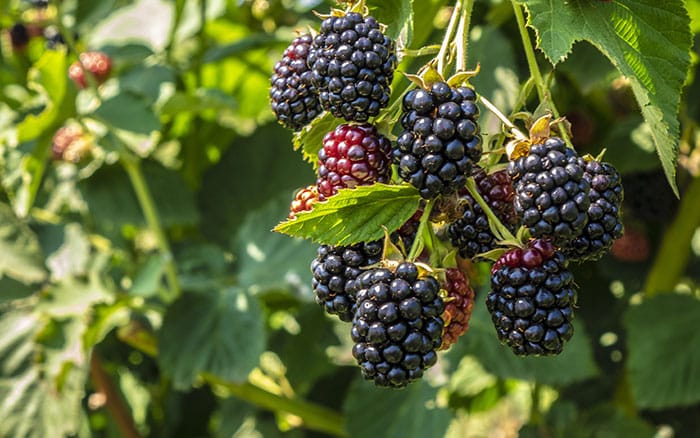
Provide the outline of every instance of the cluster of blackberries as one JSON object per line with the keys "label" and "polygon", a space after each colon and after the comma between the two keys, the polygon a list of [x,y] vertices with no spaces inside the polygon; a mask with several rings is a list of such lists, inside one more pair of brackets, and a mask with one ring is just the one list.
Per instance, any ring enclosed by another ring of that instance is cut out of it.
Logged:
{"label": "cluster of blackberries", "polygon": [[309,33],[296,38],[284,52],[282,59],[275,65],[270,96],[272,109],[280,123],[293,130],[299,130],[308,124],[324,109],[336,117],[355,122],[365,122],[371,117],[377,116],[382,108],[387,106],[390,96],[390,86],[397,61],[395,53],[395,43],[382,32],[381,26],[373,17],[352,12],[329,17],[322,21],[319,33],[313,38]]}

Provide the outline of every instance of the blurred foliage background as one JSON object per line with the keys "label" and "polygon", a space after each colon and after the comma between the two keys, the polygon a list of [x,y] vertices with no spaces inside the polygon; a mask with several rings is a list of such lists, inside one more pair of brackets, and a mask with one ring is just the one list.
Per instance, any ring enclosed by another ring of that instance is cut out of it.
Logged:
{"label": "blurred foliage background", "polygon": [[[580,290],[575,337],[560,357],[520,359],[498,344],[483,301],[488,283],[488,267],[477,265],[471,282],[479,288],[470,331],[446,354],[425,381],[401,391],[378,390],[362,380],[351,355],[347,328],[324,315],[311,294],[309,265],[316,246],[269,232],[285,216],[294,191],[315,181],[314,171],[292,147],[292,134],[275,123],[268,102],[269,78],[274,64],[293,37],[320,22],[311,11],[327,12],[332,2],[279,0],[176,0],[32,1],[4,0],[0,10],[0,436],[402,436],[693,436],[700,428],[700,291],[700,209],[699,156],[700,81],[696,81],[697,43],[681,102],[677,199],[667,181],[629,82],[594,46],[581,41],[548,78],[555,103],[571,123],[576,150],[596,155],[602,150],[623,175],[625,235],[604,260],[574,269]],[[470,67],[480,61],[481,73],[472,81],[478,91],[507,112],[513,109],[529,70],[510,1],[482,0],[475,2],[469,48]],[[449,17],[447,0],[368,1],[371,10],[392,27],[413,20],[411,50],[439,42]],[[86,49],[108,53],[113,65],[110,80],[80,91],[68,77],[67,68]],[[78,126],[86,135],[90,151],[75,163],[52,159],[52,137],[61,126]],[[625,11],[629,1],[574,0],[584,5]],[[687,0],[693,33],[700,31],[700,1]],[[500,132],[499,122],[482,110],[482,128],[487,134]],[[429,57],[404,58],[402,71],[416,71]],[[552,67],[538,51],[541,66],[548,74]],[[397,74],[395,87],[405,87],[409,81]],[[524,108],[534,112],[537,103],[528,101]]]}

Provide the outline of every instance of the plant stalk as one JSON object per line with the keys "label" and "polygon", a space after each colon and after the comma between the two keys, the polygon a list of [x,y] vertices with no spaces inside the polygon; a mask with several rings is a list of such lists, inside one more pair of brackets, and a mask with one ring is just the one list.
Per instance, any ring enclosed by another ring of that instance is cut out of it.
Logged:
{"label": "plant stalk", "polygon": [[466,186],[470,193],[470,194],[476,201],[488,217],[489,225],[492,232],[497,239],[503,241],[507,241],[518,242],[517,238],[505,227],[497,216],[493,212],[478,191],[475,182],[473,178],[468,178]]}
{"label": "plant stalk", "polygon": [[105,395],[105,406],[107,410],[113,418],[122,437],[131,438],[137,438],[141,436],[134,422],[129,409],[116,386],[105,370],[99,355],[93,349],[90,362],[90,374],[93,384],[98,391]]}
{"label": "plant stalk", "polygon": [[409,253],[407,257],[408,261],[414,261],[421,254],[418,254],[423,247],[423,237],[426,226],[430,226],[430,216],[434,203],[432,200],[428,200],[423,211],[416,234],[416,238],[412,245]]}
{"label": "plant stalk", "polygon": [[444,37],[437,58],[437,70],[444,78],[447,65],[447,57],[449,50],[458,21],[458,20],[462,6],[462,1],[458,0],[455,4],[450,20],[446,29]]}
{"label": "plant stalk", "polygon": [[465,0],[460,16],[460,19],[455,42],[457,47],[456,62],[456,68],[458,72],[467,70],[468,41],[469,39],[470,21],[473,8],[474,0]]}

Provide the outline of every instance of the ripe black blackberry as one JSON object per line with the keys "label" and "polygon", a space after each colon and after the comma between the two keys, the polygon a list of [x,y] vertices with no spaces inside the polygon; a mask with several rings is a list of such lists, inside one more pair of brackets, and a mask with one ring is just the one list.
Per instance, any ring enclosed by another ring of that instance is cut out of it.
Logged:
{"label": "ripe black blackberry", "polygon": [[582,233],[562,250],[569,260],[577,261],[598,260],[609,251],[614,240],[620,238],[623,233],[623,225],[621,219],[621,205],[624,195],[620,175],[614,167],[608,163],[591,160],[586,163],[584,177],[590,184],[590,190],[589,195],[591,202],[587,212],[588,222]]}
{"label": "ripe black blackberry", "polygon": [[25,48],[29,42],[30,38],[29,32],[27,28],[24,24],[20,23],[15,23],[9,30],[9,34],[11,43],[13,50],[21,50]]}
{"label": "ripe black blackberry", "polygon": [[[463,190],[461,197],[464,202],[464,210],[462,217],[450,224],[447,230],[452,245],[457,248],[461,257],[466,258],[472,258],[479,254],[495,249],[496,239],[490,228],[487,215],[467,190]],[[477,190],[493,212],[510,231],[514,231],[517,221],[513,205],[514,192],[511,180],[504,171],[499,171],[488,176],[481,168],[474,174]]]}
{"label": "ripe black blackberry", "polygon": [[478,108],[475,103],[476,96],[473,90],[467,87],[451,88],[446,82],[435,82],[429,90],[421,89],[412,90],[404,96],[401,123],[404,130],[397,140],[397,147],[393,152],[393,162],[397,164],[400,177],[417,188],[423,198],[432,199],[441,194],[451,194],[464,187],[473,166],[481,157],[482,145],[477,122]]}
{"label": "ripe black blackberry", "polygon": [[424,370],[435,364],[437,360],[436,350],[442,345],[443,320],[440,316],[444,310],[444,303],[439,294],[440,287],[438,281],[430,275],[420,276],[418,267],[414,263],[404,262],[397,266],[394,271],[382,268],[370,270],[360,275],[356,281],[356,307],[351,334],[354,344],[352,352],[361,368],[362,374],[365,378],[374,382],[377,386],[399,388],[422,377]]}
{"label": "ripe black blackberry", "polygon": [[337,117],[352,121],[363,122],[377,115],[381,109],[387,106],[390,96],[390,86],[396,65],[395,46],[393,41],[383,33],[378,22],[371,16],[364,17],[358,13],[351,12],[343,16],[332,16],[323,20],[319,34],[314,38],[308,58],[308,65],[312,70],[312,82],[318,93],[321,106]]}
{"label": "ripe black blackberry", "polygon": [[573,308],[576,302],[576,295],[573,276],[567,268],[567,262],[563,254],[546,240],[533,240],[525,250],[518,248],[509,251],[500,257],[491,269],[491,290],[488,295],[486,303],[496,329],[499,340],[510,348],[518,355],[555,355],[561,353],[564,343],[570,339],[573,334]]}
{"label": "ripe black blackberry", "polygon": [[444,322],[443,339],[440,350],[446,350],[458,340],[468,329],[473,309],[475,295],[468,279],[459,269],[450,268],[445,270],[445,280],[442,284],[442,288],[447,291],[446,305],[442,317]]}
{"label": "ripe black blackberry", "polygon": [[293,130],[298,130],[305,126],[322,111],[315,91],[311,83],[311,72],[307,65],[307,59],[312,41],[311,34],[305,34],[293,40],[291,44],[285,49],[282,59],[277,62],[274,67],[274,73],[271,78],[271,87],[270,91],[271,107],[278,121],[284,126]]}
{"label": "ripe black blackberry", "polygon": [[329,314],[336,315],[343,321],[351,321],[354,313],[355,297],[354,281],[362,272],[360,268],[378,263],[380,260],[383,247],[381,240],[349,246],[335,246],[323,245],[318,249],[317,256],[311,263],[311,270],[313,275],[312,286],[316,301]]}
{"label": "ripe black blackberry", "polygon": [[527,155],[518,158],[510,162],[507,169],[508,174],[513,180],[515,193],[514,206],[521,223],[527,227],[534,238],[550,238],[556,247],[565,246],[582,232],[588,220],[587,211],[590,204],[589,192],[590,184],[584,177],[585,162],[574,150],[567,148],[565,142],[557,137],[550,137],[544,143],[532,145]]}
{"label": "ripe black blackberry", "polygon": [[387,183],[391,175],[391,142],[385,137],[377,132],[376,128],[369,124],[355,125],[341,124],[333,131],[326,134],[323,140],[323,146],[318,153],[319,163],[317,185],[321,200],[336,194],[339,188],[353,188],[360,185],[368,185],[377,182]]}

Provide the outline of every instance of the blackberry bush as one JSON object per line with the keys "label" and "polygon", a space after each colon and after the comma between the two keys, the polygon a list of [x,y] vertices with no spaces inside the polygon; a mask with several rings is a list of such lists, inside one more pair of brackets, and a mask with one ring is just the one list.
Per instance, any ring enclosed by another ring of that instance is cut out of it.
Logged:
{"label": "blackberry bush", "polygon": [[473,166],[481,158],[482,146],[478,123],[478,108],[475,103],[476,96],[473,89],[466,87],[451,88],[446,82],[437,82],[431,85],[430,90],[422,89],[410,90],[403,99],[403,113],[401,117],[401,124],[404,130],[397,139],[397,147],[393,152],[393,162],[398,165],[399,176],[417,188],[423,198],[431,199],[443,194],[451,194],[465,186],[467,176],[471,173]]}
{"label": "blackberry bush", "polygon": [[546,240],[534,240],[524,249],[517,248],[504,253],[491,268],[491,290],[488,294],[486,303],[496,329],[499,340],[510,348],[518,355],[555,355],[561,353],[564,345],[573,335],[573,327],[571,323],[574,316],[573,309],[576,303],[576,294],[573,275],[567,268],[567,262],[563,254]]}
{"label": "blackberry bush", "polygon": [[335,194],[339,188],[353,188],[360,185],[368,185],[377,182],[387,183],[391,175],[390,155],[391,151],[391,142],[385,137],[377,132],[377,128],[369,124],[354,125],[342,124],[333,131],[326,134],[323,140],[323,146],[318,153],[319,164],[317,185],[320,196],[322,200]]}
{"label": "blackberry bush", "polygon": [[434,365],[437,360],[436,350],[442,345],[443,320],[440,316],[444,310],[444,303],[439,294],[440,285],[433,276],[419,274],[419,269],[414,263],[403,262],[393,270],[382,268],[366,271],[357,280],[357,306],[353,320],[351,335],[354,342],[352,353],[360,366],[363,376],[378,386],[400,388],[422,377],[424,370]]}
{"label": "blackberry bush", "polygon": [[591,160],[586,163],[584,177],[590,184],[589,198],[591,202],[587,212],[588,222],[582,233],[563,249],[565,255],[571,260],[575,261],[598,260],[610,250],[614,240],[620,238],[623,233],[623,225],[621,221],[621,204],[623,200],[623,189],[620,176],[612,164]]}
{"label": "blackberry bush", "polygon": [[445,299],[445,309],[442,316],[444,322],[443,339],[440,350],[446,350],[458,340],[468,329],[473,309],[475,296],[474,291],[467,277],[458,269],[452,268],[448,268],[445,272],[445,280],[442,284],[442,288],[448,293]]}
{"label": "blackberry bush", "polygon": [[584,176],[586,162],[571,149],[567,148],[565,142],[557,137],[550,137],[544,143],[532,145],[527,154],[509,162],[507,172],[513,180],[515,193],[514,208],[522,224],[528,228],[534,238],[549,238],[557,246],[564,246],[581,234],[588,221],[587,211],[590,205],[589,191],[590,183]]}
{"label": "blackberry bush", "polygon": [[363,17],[360,13],[352,12],[345,15],[328,17],[322,22],[319,34],[314,38],[308,58],[308,65],[312,71],[312,82],[317,90],[321,106],[337,117],[352,121],[363,122],[377,115],[381,109],[387,106],[390,96],[390,86],[396,64],[395,43],[382,32],[380,24],[371,16]]}
{"label": "blackberry bush", "polygon": [[317,257],[311,262],[312,280],[312,286],[316,301],[328,314],[337,315],[343,322],[352,320],[355,307],[355,294],[354,283],[357,277],[362,273],[361,268],[375,264],[380,261],[383,247],[381,240],[367,243],[362,243],[346,247],[323,245],[318,249]]}
{"label": "blackberry bush", "polygon": [[307,59],[312,41],[311,34],[305,34],[293,40],[291,44],[285,49],[282,59],[277,62],[274,67],[274,73],[271,78],[270,98],[272,110],[279,122],[284,126],[293,130],[298,130],[305,126],[321,112],[321,108],[318,98],[311,82],[311,72],[307,65]]}

